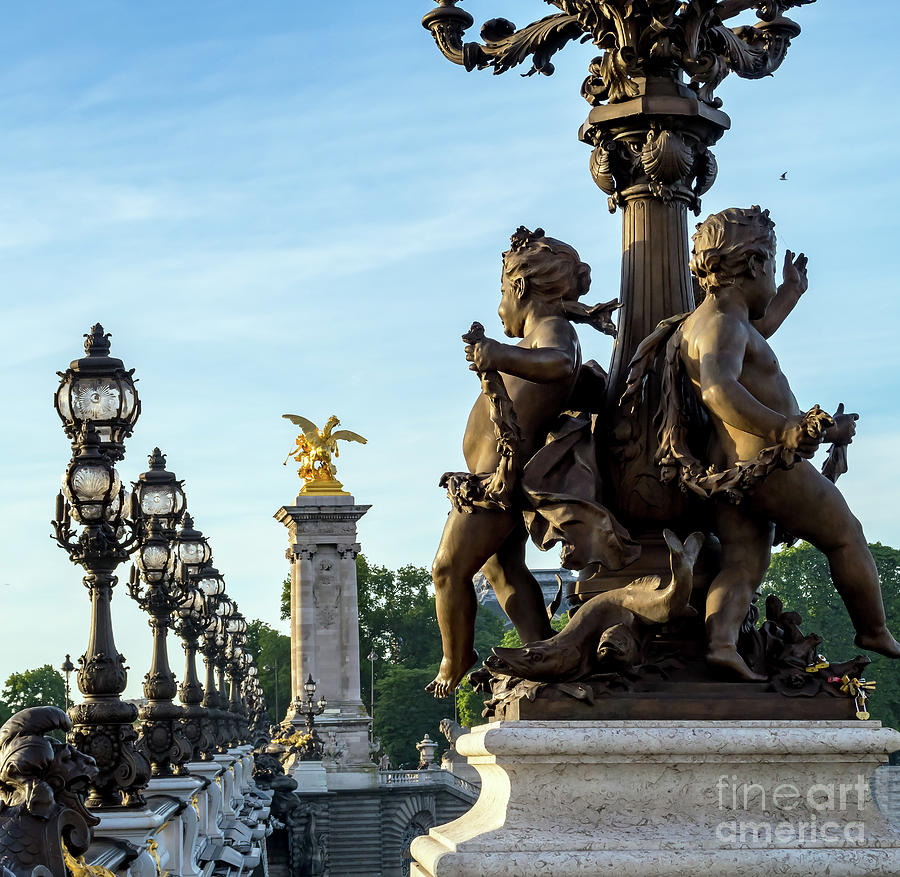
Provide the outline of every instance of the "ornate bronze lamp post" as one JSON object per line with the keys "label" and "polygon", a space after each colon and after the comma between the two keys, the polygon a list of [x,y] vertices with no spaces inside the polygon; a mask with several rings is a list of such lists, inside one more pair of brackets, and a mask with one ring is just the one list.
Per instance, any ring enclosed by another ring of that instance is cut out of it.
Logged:
{"label": "ornate bronze lamp post", "polygon": [[241,692],[242,684],[250,659],[244,649],[247,625],[243,616],[237,610],[225,625],[228,635],[228,646],[226,652],[227,661],[226,668],[229,684],[229,708],[234,726],[234,735],[232,741],[235,744],[243,743],[246,736],[245,718]]}
{"label": "ornate bronze lamp post", "polygon": [[306,717],[306,733],[298,749],[300,761],[318,761],[322,759],[324,751],[324,745],[315,728],[315,717],[322,714],[327,706],[327,702],[324,697],[315,702],[315,696],[317,685],[310,673],[307,680],[303,685],[305,699],[301,700],[298,706],[298,712]]}
{"label": "ornate bronze lamp post", "polygon": [[129,587],[130,596],[150,615],[150,625],[153,632],[153,655],[150,670],[145,676],[144,693],[148,703],[140,709],[141,724],[139,743],[151,763],[154,778],[186,773],[182,765],[192,754],[181,723],[183,712],[173,701],[177,691],[176,681],[168,660],[167,635],[172,622],[172,614],[180,607],[185,595],[175,576],[178,559],[175,528],[184,513],[186,499],[182,484],[173,473],[166,470],[166,459],[158,447],[149,455],[149,470],[141,474],[133,487],[133,493],[143,524],[136,565],[140,575],[133,575]]}
{"label": "ornate bronze lamp post", "polygon": [[175,551],[172,542],[165,536],[158,518],[153,516],[146,526],[146,536],[142,538],[129,587],[130,596],[150,615],[150,625],[153,632],[153,652],[151,666],[144,680],[144,694],[149,702],[140,709],[141,720],[139,745],[151,764],[153,777],[163,777],[187,772],[181,765],[191,756],[191,750],[181,725],[182,709],[172,702],[177,692],[175,677],[168,664],[167,637],[172,612],[178,608],[184,598],[180,589],[174,585]]}
{"label": "ornate bronze lamp post", "polygon": [[[674,485],[663,484],[653,457],[655,432],[651,417],[659,401],[648,394],[636,425],[617,410],[629,364],[639,343],[664,319],[692,310],[694,302],[688,255],[688,211],[700,212],[700,198],[714,183],[718,167],[710,150],[731,124],[714,89],[732,72],[745,79],[760,79],[776,71],[801,28],[782,13],[815,0],[651,0],[546,0],[561,11],[520,29],[505,18],[488,21],[481,31],[482,42],[463,42],[474,19],[453,0],[436,0],[438,5],[422,19],[446,58],[470,70],[491,68],[498,75],[530,58],[532,66],[528,73],[553,74],[552,56],[570,41],[592,42],[600,53],[591,63],[581,91],[591,108],[579,138],[591,147],[590,170],[595,182],[609,197],[610,211],[623,211],[622,307],[606,395],[611,484],[609,501],[622,521],[645,546],[645,560],[665,568],[665,552],[658,535],[661,524],[685,518],[686,502]],[[727,27],[729,18],[754,9],[760,19],[752,26]]]}
{"label": "ornate bronze lamp post", "polygon": [[124,659],[115,646],[110,607],[116,567],[127,558],[134,542],[129,523],[123,517],[124,492],[113,461],[124,458],[124,439],[130,434],[141,410],[131,371],[127,371],[120,360],[110,357],[109,337],[98,323],[85,338],[86,357],[72,363],[62,377],[54,401],[66,433],[73,440],[73,454],[56,504],[55,539],[74,562],[86,570],[84,581],[91,598],[91,625],[87,650],[79,660],[78,684],[85,700],[68,711],[73,722],[72,743],[97,761],[98,775],[92,782],[86,804],[91,808],[144,805],[141,791],[149,778],[149,765],[135,747],[136,734],[132,725],[138,714],[135,707],[120,700],[127,681]]}
{"label": "ornate bronze lamp post", "polygon": [[[200,570],[210,560],[211,554],[207,541],[199,530],[194,529],[192,517],[186,513],[176,538],[176,551],[180,564],[181,583],[183,596],[175,615],[174,628],[181,638],[186,656],[185,676],[179,689],[179,697],[183,706],[183,726],[185,734],[192,748],[191,761],[211,760],[211,752],[215,746],[208,710],[203,704],[204,691],[197,674],[196,656],[206,621],[205,614],[206,603],[204,591],[201,586]],[[213,587],[218,587],[221,580],[217,579]]]}
{"label": "ornate bronze lamp post", "polygon": [[70,677],[75,668],[71,661],[70,654],[67,653],[64,661],[60,668],[63,672],[65,676],[65,707],[67,711],[71,705]]}
{"label": "ornate bronze lamp post", "polygon": [[226,684],[226,676],[229,659],[228,649],[229,641],[227,630],[227,622],[235,610],[234,603],[227,595],[223,595],[215,609],[222,622],[222,632],[216,639],[215,664],[222,739],[226,750],[234,745],[234,740],[236,733],[234,721],[230,708],[230,698]]}
{"label": "ornate bronze lamp post", "polygon": [[202,704],[208,711],[211,732],[216,752],[222,753],[226,751],[225,730],[216,680],[217,659],[218,651],[224,644],[225,622],[218,612],[219,601],[227,598],[224,592],[225,585],[223,577],[215,568],[207,564],[198,575],[200,588],[204,595],[205,602],[203,635],[200,649],[203,655],[205,667],[205,677],[204,694]]}

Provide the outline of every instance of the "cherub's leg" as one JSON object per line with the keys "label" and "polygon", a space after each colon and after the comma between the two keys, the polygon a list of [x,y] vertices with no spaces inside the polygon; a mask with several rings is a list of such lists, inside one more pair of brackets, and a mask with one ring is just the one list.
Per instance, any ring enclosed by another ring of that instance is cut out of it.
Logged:
{"label": "cherub's leg", "polygon": [[807,461],[803,461],[790,470],[772,473],[765,481],[765,489],[756,491],[761,495],[753,501],[768,510],[772,518],[792,534],[809,542],[825,554],[829,562],[833,582],[847,609],[857,634],[856,644],[862,648],[878,652],[892,658],[900,658],[900,646],[887,628],[880,583],[876,567],[860,524],[850,510],[841,492]]}
{"label": "cherub's leg", "polygon": [[706,623],[708,642],[707,660],[710,664],[724,668],[749,681],[765,681],[766,677],[753,672],[739,655],[736,647],[739,631],[768,567],[773,536],[772,524],[744,506],[738,507],[721,500],[716,506],[716,525],[722,548],[722,568],[710,585],[706,603]]}
{"label": "cherub's leg", "polygon": [[525,556],[527,533],[524,524],[520,522],[495,554],[484,565],[482,570],[493,588],[500,605],[515,627],[523,643],[546,639],[553,634],[547,615],[542,592],[536,580],[526,565]]}
{"label": "cherub's leg", "polygon": [[472,579],[488,558],[500,548],[516,521],[512,513],[479,509],[470,515],[453,510],[449,514],[432,568],[436,602],[436,611],[442,639],[443,657],[437,677],[425,688],[441,698],[449,696],[478,658],[474,648],[474,633],[476,601]]}

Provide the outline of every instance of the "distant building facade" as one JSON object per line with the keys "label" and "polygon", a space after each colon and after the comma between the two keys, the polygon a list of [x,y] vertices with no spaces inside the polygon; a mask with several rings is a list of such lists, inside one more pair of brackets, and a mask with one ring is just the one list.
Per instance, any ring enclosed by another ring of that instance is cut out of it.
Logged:
{"label": "distant building facade", "polygon": [[[532,569],[531,571],[541,588],[545,605],[549,605],[555,597],[561,581],[563,589],[563,599],[558,612],[567,611],[568,604],[564,597],[572,592],[578,577],[576,573],[562,568],[556,569]],[[500,607],[492,587],[483,573],[479,572],[473,577],[473,581],[479,605],[484,607],[500,617],[507,628],[511,628],[512,624]]]}

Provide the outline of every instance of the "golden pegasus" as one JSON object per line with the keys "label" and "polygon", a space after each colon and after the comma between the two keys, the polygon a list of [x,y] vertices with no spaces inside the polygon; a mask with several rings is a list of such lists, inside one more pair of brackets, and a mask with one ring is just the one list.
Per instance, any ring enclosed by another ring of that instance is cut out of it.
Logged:
{"label": "golden pegasus", "polygon": [[282,416],[304,431],[295,439],[295,446],[284,461],[284,466],[291,457],[299,464],[298,475],[305,482],[301,493],[344,493],[341,489],[343,485],[337,480],[337,471],[332,459],[339,457],[338,441],[352,441],[367,445],[367,440],[359,434],[345,429],[334,431],[340,424],[339,417],[332,415],[321,430],[310,420],[298,415],[286,414]]}

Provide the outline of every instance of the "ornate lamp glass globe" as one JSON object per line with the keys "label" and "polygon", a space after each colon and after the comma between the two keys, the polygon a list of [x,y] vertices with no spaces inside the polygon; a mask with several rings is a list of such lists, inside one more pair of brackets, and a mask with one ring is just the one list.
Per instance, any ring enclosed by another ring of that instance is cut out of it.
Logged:
{"label": "ornate lamp glass globe", "polygon": [[[209,597],[224,594],[225,590],[225,585],[224,578],[215,567],[212,566],[207,562],[197,574],[197,584],[203,594]],[[214,611],[213,607],[210,607],[210,611]]]}
{"label": "ornate lamp glass globe", "polygon": [[140,513],[144,518],[154,517],[158,519],[164,531],[174,531],[176,524],[180,521],[186,507],[186,499],[182,484],[173,473],[166,470],[166,458],[159,448],[155,448],[149,456],[149,470],[141,474],[137,483],[132,483]]}
{"label": "ornate lamp glass globe", "polygon": [[206,539],[200,531],[194,528],[191,515],[185,512],[175,540],[177,558],[188,573],[193,572],[207,563],[211,557],[211,550]]}
{"label": "ornate lamp glass globe", "polygon": [[182,619],[199,619],[202,617],[205,605],[205,600],[202,591],[195,586],[189,586],[185,588],[184,595],[178,606],[178,613]]}
{"label": "ornate lamp glass globe", "polygon": [[241,634],[245,632],[248,627],[244,618],[240,613],[236,613],[228,622],[227,627],[228,632],[232,634]]}
{"label": "ornate lamp glass globe", "polygon": [[145,582],[152,584],[162,582],[172,576],[174,572],[176,557],[172,545],[163,533],[160,522],[155,518],[151,518],[148,528],[148,535],[143,540],[138,550],[137,565]]}
{"label": "ornate lamp glass globe", "polygon": [[226,597],[218,601],[215,608],[215,614],[223,619],[227,619],[231,617],[235,610],[235,604],[228,598]]}
{"label": "ornate lamp glass globe", "polygon": [[109,356],[110,347],[109,336],[97,323],[85,337],[85,349],[87,356],[72,362],[65,373],[60,373],[61,382],[54,399],[54,405],[62,421],[65,434],[74,441],[86,423],[94,423],[103,449],[114,462],[124,458],[124,439],[131,435],[140,412],[140,405],[132,370],[126,370],[121,360]]}
{"label": "ornate lamp glass globe", "polygon": [[62,492],[71,507],[72,517],[80,523],[94,523],[115,518],[121,509],[121,484],[119,476],[111,460],[101,449],[100,437],[92,424],[87,423],[75,447],[75,455],[67,469],[62,482]]}
{"label": "ornate lamp glass globe", "polygon": [[224,631],[224,624],[221,618],[214,615],[214,608],[210,607],[207,600],[207,619],[204,627],[204,631],[207,636],[217,641]]}
{"label": "ornate lamp glass globe", "polygon": [[307,696],[308,701],[312,702],[317,686],[310,673],[307,680],[303,685],[304,690]]}

